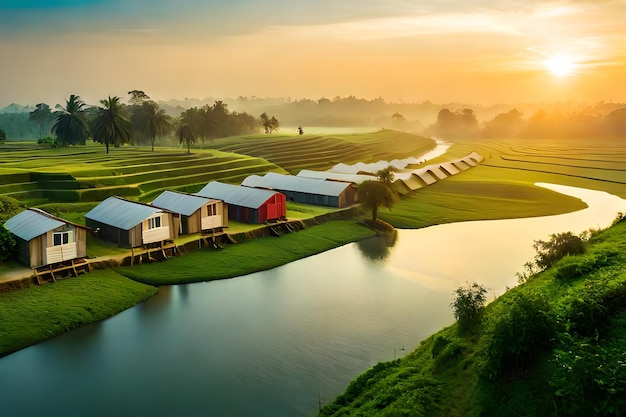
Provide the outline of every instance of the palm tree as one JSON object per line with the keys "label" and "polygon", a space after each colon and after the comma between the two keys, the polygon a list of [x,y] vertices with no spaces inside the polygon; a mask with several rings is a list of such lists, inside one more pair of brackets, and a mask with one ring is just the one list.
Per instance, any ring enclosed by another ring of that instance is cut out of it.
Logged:
{"label": "palm tree", "polygon": [[169,133],[171,129],[171,117],[165,114],[165,110],[159,108],[158,104],[153,101],[148,101],[143,103],[136,114],[137,120],[137,126],[139,130],[151,139],[152,151],[154,151],[155,140],[157,136],[163,136]]}
{"label": "palm tree", "polygon": [[29,121],[31,121],[38,124],[39,128],[39,138],[40,140],[43,136],[44,125],[48,125],[52,118],[52,113],[49,106],[45,103],[40,103],[36,105],[36,109],[29,113]]}
{"label": "palm tree", "polygon": [[107,155],[109,152],[109,145],[113,144],[116,148],[125,143],[130,143],[132,135],[132,126],[124,108],[120,102],[120,98],[116,96],[113,97],[109,96],[108,98],[100,101],[101,107],[97,109],[97,113],[92,123],[92,131],[94,140],[105,144]]}
{"label": "palm tree", "polygon": [[176,134],[181,144],[186,143],[187,147],[187,153],[190,154],[190,145],[196,142],[196,137],[192,127],[183,120],[180,121],[177,126],[176,130]]}
{"label": "palm tree", "polygon": [[61,146],[75,145],[79,144],[84,145],[89,134],[89,130],[85,113],[85,103],[81,100],[79,96],[72,94],[64,107],[59,104],[56,105],[55,120],[51,130],[57,137]]}

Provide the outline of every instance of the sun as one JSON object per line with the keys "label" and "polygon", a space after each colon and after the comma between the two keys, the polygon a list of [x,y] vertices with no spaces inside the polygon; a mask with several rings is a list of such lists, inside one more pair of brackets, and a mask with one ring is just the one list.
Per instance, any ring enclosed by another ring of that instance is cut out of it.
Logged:
{"label": "sun", "polygon": [[548,59],[543,62],[544,66],[550,71],[550,73],[557,77],[562,78],[575,75],[577,70],[578,65],[573,56],[567,55],[555,55]]}

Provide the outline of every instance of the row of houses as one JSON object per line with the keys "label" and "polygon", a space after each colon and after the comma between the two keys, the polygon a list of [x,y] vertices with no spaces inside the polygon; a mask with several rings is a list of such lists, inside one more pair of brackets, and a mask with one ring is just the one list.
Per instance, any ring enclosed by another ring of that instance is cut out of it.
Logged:
{"label": "row of houses", "polygon": [[[52,215],[40,209],[30,208],[9,219],[4,225],[16,238],[18,245],[18,261],[32,268],[44,266],[87,256],[87,234],[92,233],[98,238],[125,248],[160,246],[183,234],[203,233],[218,237],[228,226],[229,220],[248,223],[261,224],[286,220],[286,201],[341,208],[353,205],[356,199],[356,184],[376,177],[365,174],[352,175],[328,172],[302,171],[296,176],[269,172],[262,176],[254,175],[247,177],[240,186],[213,181],[194,194],[171,191],[165,191],[149,204],[128,200],[114,196],[109,197],[84,215],[86,227]],[[482,161],[480,155],[473,153],[464,158],[436,165],[431,165],[406,173],[396,173],[395,189],[401,194],[426,186],[476,165]]]}
{"label": "row of houses", "polygon": [[[128,200],[115,196],[109,197],[85,214],[85,226],[71,222],[36,208],[27,209],[8,220],[4,225],[16,238],[18,245],[18,261],[33,268],[88,256],[86,242],[88,233],[94,234],[97,238],[114,243],[121,247],[130,248],[157,246],[173,240],[180,235],[198,233],[220,235],[227,228],[229,219],[240,222],[261,224],[286,220],[286,200],[342,207],[354,203],[354,185],[345,182],[340,185],[334,181],[311,179],[287,186],[267,184],[254,186],[249,184],[233,185],[214,181],[209,183],[194,195],[172,191],[165,191],[149,204]],[[342,196],[339,189],[352,190],[348,197]],[[270,178],[289,177],[285,175],[275,174]]]}

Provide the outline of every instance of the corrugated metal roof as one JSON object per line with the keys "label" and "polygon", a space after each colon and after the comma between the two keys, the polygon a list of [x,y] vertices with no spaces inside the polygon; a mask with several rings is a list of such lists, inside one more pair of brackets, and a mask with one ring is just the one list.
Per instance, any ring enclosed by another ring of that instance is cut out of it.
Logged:
{"label": "corrugated metal roof", "polygon": [[5,223],[5,227],[12,233],[25,241],[29,241],[36,237],[62,226],[68,223],[40,210],[32,209],[27,209],[11,218]]}
{"label": "corrugated metal roof", "polygon": [[229,204],[250,208],[257,209],[263,205],[266,201],[277,193],[269,190],[263,190],[222,183],[217,181],[212,181],[196,194],[200,196],[217,199],[221,200]]}
{"label": "corrugated metal roof", "polygon": [[347,182],[318,179],[279,174],[278,173],[268,172],[262,177],[254,175],[247,177],[241,184],[245,186],[259,187],[269,189],[299,192],[321,195],[332,196],[340,196],[351,184]]}
{"label": "corrugated metal roof", "polygon": [[157,197],[152,203],[152,205],[187,216],[191,215],[201,208],[205,204],[216,200],[206,197],[170,191],[165,191]]}
{"label": "corrugated metal roof", "polygon": [[113,196],[108,198],[95,207],[85,215],[86,218],[116,227],[123,230],[129,230],[154,214],[163,211],[162,209],[122,199],[118,197]]}
{"label": "corrugated metal roof", "polygon": [[302,170],[297,174],[298,177],[302,177],[320,179],[325,179],[342,181],[351,182],[359,184],[365,181],[370,180],[377,180],[377,177],[372,175],[358,174],[336,173],[338,172],[324,171]]}

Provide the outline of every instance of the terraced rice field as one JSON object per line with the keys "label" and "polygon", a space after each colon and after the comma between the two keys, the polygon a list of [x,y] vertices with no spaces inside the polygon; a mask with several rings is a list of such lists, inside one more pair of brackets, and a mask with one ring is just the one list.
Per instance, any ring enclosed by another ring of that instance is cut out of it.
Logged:
{"label": "terraced rice field", "polygon": [[196,191],[211,180],[237,183],[247,176],[253,174],[262,174],[269,171],[284,172],[281,168],[261,158],[209,150],[204,150],[189,154],[178,151],[164,150],[152,152],[130,148],[117,149],[107,156],[99,146],[87,146],[68,149],[21,149],[3,153],[0,164],[0,193],[14,197],[28,204],[50,201],[70,202],[83,201],[100,201],[111,195],[124,196],[146,201],[151,199],[165,189]]}
{"label": "terraced rice field", "polygon": [[555,182],[567,185],[603,190],[626,198],[626,141],[595,139],[552,140],[542,139],[520,139],[492,140],[475,139],[455,142],[445,157],[449,158],[456,155],[461,156],[474,150],[485,158],[481,167],[490,167],[493,174],[500,178],[504,177],[529,182],[538,181]]}
{"label": "terraced rice field", "polygon": [[246,177],[253,174],[263,175],[267,172],[296,173],[301,169],[325,170],[340,162],[373,162],[383,159],[401,158],[420,154],[434,146],[433,140],[405,133],[386,130],[374,133],[332,136],[311,136],[257,135],[219,139],[208,149],[194,149],[190,155],[179,149],[158,149],[154,152],[144,149],[127,148],[113,149],[107,156],[102,146],[94,145],[56,149],[39,149],[31,145],[6,146],[0,149],[0,193],[11,196],[31,205],[53,202],[97,202],[113,194],[148,202],[165,189],[194,192],[212,180],[238,184]]}
{"label": "terraced rice field", "polygon": [[418,156],[433,148],[435,144],[433,140],[407,133],[390,130],[383,130],[378,132],[327,136],[310,135],[296,136],[272,136],[264,135],[219,139],[211,145],[216,149],[263,158],[283,168],[291,174],[297,174],[301,169],[320,170],[327,170],[340,163],[351,164],[358,162],[375,162],[382,160],[402,159],[411,156]]}

